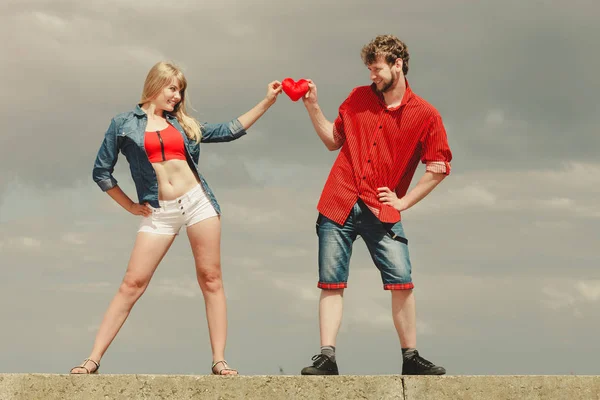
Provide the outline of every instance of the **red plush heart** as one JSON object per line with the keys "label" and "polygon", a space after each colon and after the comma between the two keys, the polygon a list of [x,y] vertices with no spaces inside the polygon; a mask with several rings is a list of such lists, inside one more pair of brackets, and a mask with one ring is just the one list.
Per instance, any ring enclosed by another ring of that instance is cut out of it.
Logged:
{"label": "red plush heart", "polygon": [[297,82],[290,78],[285,78],[282,82],[282,89],[290,98],[294,102],[298,100],[308,92],[309,88],[307,79],[301,79]]}

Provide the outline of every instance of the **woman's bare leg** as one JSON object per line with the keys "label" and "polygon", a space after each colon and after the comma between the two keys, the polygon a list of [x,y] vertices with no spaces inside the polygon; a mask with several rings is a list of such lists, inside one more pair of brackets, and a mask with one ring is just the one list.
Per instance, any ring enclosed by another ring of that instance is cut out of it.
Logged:
{"label": "woman's bare leg", "polygon": [[[226,301],[222,278],[220,258],[220,246],[221,226],[219,217],[212,217],[195,224],[187,228],[187,232],[194,257],[198,282],[202,291],[204,298],[210,339],[213,356],[213,362],[224,360],[224,356],[227,334],[227,314]],[[236,374],[236,371],[223,371],[223,374]],[[215,368],[222,369],[224,365],[220,364]]]}
{"label": "woman's bare leg", "polygon": [[[89,358],[99,363],[104,354],[124,323],[134,305],[146,289],[158,265],[174,241],[175,235],[165,235],[142,232],[138,232],[125,276],[116,294],[113,298],[105,314],[100,326]],[[92,373],[96,366],[89,361],[85,365]],[[72,373],[86,373],[84,368],[75,368]]]}

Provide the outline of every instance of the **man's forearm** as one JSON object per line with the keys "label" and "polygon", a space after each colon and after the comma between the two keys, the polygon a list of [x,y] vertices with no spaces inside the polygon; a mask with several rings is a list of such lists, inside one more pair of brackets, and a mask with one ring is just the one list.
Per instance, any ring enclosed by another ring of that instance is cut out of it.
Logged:
{"label": "man's forearm", "polygon": [[333,123],[332,123],[326,119],[318,104],[311,104],[306,107],[310,118],[315,130],[319,137],[325,145],[329,150],[336,150],[340,148],[340,145],[336,143],[333,133]]}
{"label": "man's forearm", "polygon": [[401,211],[403,211],[415,205],[429,194],[447,175],[440,173],[435,173],[427,171],[418,182],[416,186],[397,202],[395,208]]}

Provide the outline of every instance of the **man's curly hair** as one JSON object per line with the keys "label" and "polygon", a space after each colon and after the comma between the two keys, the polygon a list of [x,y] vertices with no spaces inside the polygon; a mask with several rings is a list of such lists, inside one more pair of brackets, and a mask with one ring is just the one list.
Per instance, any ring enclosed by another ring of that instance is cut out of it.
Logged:
{"label": "man's curly hair", "polygon": [[406,44],[393,35],[379,35],[368,44],[363,47],[361,52],[361,56],[364,63],[367,66],[375,62],[379,56],[383,56],[385,60],[390,66],[395,63],[396,59],[401,58],[403,61],[403,67],[402,67],[404,75],[407,75],[409,68],[409,60],[410,58]]}

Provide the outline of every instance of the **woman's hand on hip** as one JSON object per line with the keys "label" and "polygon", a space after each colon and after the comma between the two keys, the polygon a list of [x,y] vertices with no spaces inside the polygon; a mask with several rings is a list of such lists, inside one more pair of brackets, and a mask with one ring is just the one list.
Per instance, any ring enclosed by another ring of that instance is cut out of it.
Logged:
{"label": "woman's hand on hip", "polygon": [[152,208],[146,203],[141,204],[139,203],[132,203],[128,210],[131,214],[136,215],[138,215],[146,217],[150,216],[152,213]]}

